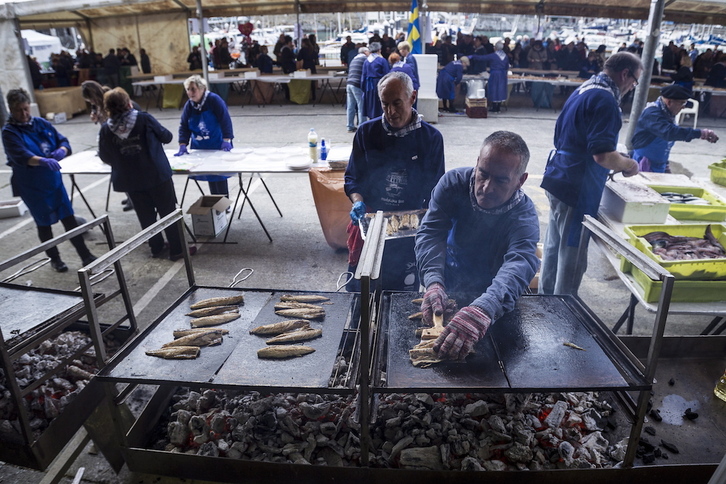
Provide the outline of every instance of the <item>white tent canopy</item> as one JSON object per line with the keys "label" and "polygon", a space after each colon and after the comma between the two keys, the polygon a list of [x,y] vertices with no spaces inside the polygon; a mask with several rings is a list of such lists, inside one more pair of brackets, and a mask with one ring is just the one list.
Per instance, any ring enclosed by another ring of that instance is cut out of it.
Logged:
{"label": "white tent canopy", "polygon": [[40,33],[33,30],[22,30],[21,33],[26,49],[26,53],[36,58],[38,62],[42,64],[50,62],[50,58],[52,53],[59,54],[63,47],[58,37],[51,36]]}

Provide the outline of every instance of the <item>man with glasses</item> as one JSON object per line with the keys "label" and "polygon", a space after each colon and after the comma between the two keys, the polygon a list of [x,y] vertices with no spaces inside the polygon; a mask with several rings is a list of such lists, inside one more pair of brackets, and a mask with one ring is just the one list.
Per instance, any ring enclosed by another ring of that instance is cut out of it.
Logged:
{"label": "man with glasses", "polygon": [[632,140],[632,144],[634,149],[633,158],[639,162],[640,170],[663,173],[670,172],[668,165],[669,153],[675,141],[684,141],[689,142],[694,139],[702,139],[714,143],[718,141],[718,137],[712,130],[681,127],[675,123],[675,118],[686,105],[691,95],[690,89],[674,84],[662,88],[660,97],[654,102],[647,105],[641,114]]}
{"label": "man with glasses", "polygon": [[541,186],[545,189],[550,202],[550,215],[544,245],[544,254],[539,289],[541,294],[577,294],[587,263],[587,250],[582,250],[583,258],[577,259],[580,244],[581,224],[584,215],[596,215],[609,170],[622,173],[626,176],[632,176],[638,173],[638,165],[636,161],[616,151],[618,137],[622,124],[622,113],[619,105],[621,98],[636,86],[643,69],[641,59],[629,52],[620,52],[613,55],[605,62],[603,71],[583,83],[567,100],[556,123],[554,138],[555,149],[550,153]]}

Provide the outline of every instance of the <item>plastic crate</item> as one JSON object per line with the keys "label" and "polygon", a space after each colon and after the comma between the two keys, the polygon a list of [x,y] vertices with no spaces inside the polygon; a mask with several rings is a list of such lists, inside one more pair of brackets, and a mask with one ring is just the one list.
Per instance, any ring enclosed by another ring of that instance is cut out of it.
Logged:
{"label": "plastic crate", "polygon": [[[671,296],[671,302],[714,302],[726,300],[726,281],[711,281],[677,280],[674,284],[673,290]],[[652,280],[639,269],[623,258],[621,261],[621,271],[625,273],[630,273],[643,292],[642,297],[649,303],[654,303],[658,302],[662,288],[663,282],[661,281]]]}
{"label": "plastic crate", "polygon": [[[645,254],[671,273],[677,279],[710,281],[720,279],[726,280],[726,258],[690,260],[666,261],[652,252],[652,246],[642,236],[652,232],[665,232],[673,236],[703,237],[709,224],[680,224],[678,225],[627,225],[624,230],[632,245]],[[726,246],[726,226],[719,224],[710,224],[713,235],[718,239],[722,246]]]}
{"label": "plastic crate", "polygon": [[717,184],[721,185],[726,186],[726,161],[722,161],[722,162],[709,165],[711,171],[710,176],[711,181]]}
{"label": "plastic crate", "polygon": [[696,187],[669,186],[647,185],[651,188],[659,193],[671,192],[682,194],[692,194],[709,202],[711,205],[691,205],[687,204],[671,203],[669,209],[669,214],[679,220],[694,220],[713,221],[720,222],[726,220],[726,204],[715,194],[705,189]]}

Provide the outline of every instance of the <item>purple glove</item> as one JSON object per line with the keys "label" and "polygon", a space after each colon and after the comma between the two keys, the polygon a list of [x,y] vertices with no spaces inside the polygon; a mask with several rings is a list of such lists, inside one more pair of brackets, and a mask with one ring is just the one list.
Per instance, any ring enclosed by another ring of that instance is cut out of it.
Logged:
{"label": "purple glove", "polygon": [[443,315],[448,299],[444,286],[437,282],[430,285],[425,292],[421,306],[422,316],[423,322],[429,325],[432,325],[434,314],[439,315]]}
{"label": "purple glove", "polygon": [[231,143],[232,142],[224,141],[223,142],[221,146],[221,150],[226,152],[231,151],[231,150],[233,147]]}
{"label": "purple glove", "polygon": [[354,202],[354,204],[350,212],[350,216],[353,222],[356,223],[365,216],[366,208],[365,204],[361,201]]}
{"label": "purple glove", "polygon": [[39,165],[47,168],[53,171],[59,171],[61,170],[61,166],[58,162],[58,161],[52,158],[40,158],[38,161]]}
{"label": "purple glove", "polygon": [[483,310],[475,306],[466,306],[459,311],[454,317],[434,343],[433,349],[438,353],[439,357],[444,358],[458,360],[464,360],[471,351],[475,343],[483,337],[491,324],[491,319]]}
{"label": "purple glove", "polygon": [[180,144],[178,152],[173,156],[180,156],[184,155],[189,154],[188,150],[186,145],[181,145]]}
{"label": "purple glove", "polygon": [[51,153],[51,157],[59,161],[66,157],[67,153],[66,149],[61,147],[57,149]]}

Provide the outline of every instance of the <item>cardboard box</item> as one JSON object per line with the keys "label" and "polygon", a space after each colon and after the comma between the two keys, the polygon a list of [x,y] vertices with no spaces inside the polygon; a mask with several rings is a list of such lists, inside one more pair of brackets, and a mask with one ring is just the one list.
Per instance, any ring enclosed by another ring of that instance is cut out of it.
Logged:
{"label": "cardboard box", "polygon": [[310,70],[306,70],[308,69],[304,70],[297,70],[293,72],[293,78],[305,78],[309,76],[310,72]]}
{"label": "cardboard box", "polygon": [[12,200],[0,201],[0,218],[7,218],[21,216],[27,212],[27,207],[21,199],[16,199]]}
{"label": "cardboard box", "polygon": [[221,233],[226,227],[228,222],[226,210],[232,203],[230,199],[220,195],[213,195],[209,196],[201,196],[186,212],[191,215],[193,232],[198,236],[204,236],[215,237]]}
{"label": "cardboard box", "polygon": [[601,209],[606,215],[614,220],[625,223],[663,224],[667,220],[670,203],[654,190],[644,185],[627,181],[619,177],[616,182],[608,181],[604,190],[601,202]]}
{"label": "cardboard box", "polygon": [[86,111],[87,107],[86,103],[82,96],[82,89],[79,85],[70,87],[52,88],[34,91],[40,114],[42,117],[46,117],[48,113],[65,113],[67,117],[71,117],[75,114],[81,113]]}
{"label": "cardboard box", "polygon": [[58,124],[67,122],[67,117],[65,112],[61,112],[59,113],[47,113],[46,115],[46,119],[50,121],[54,124]]}

